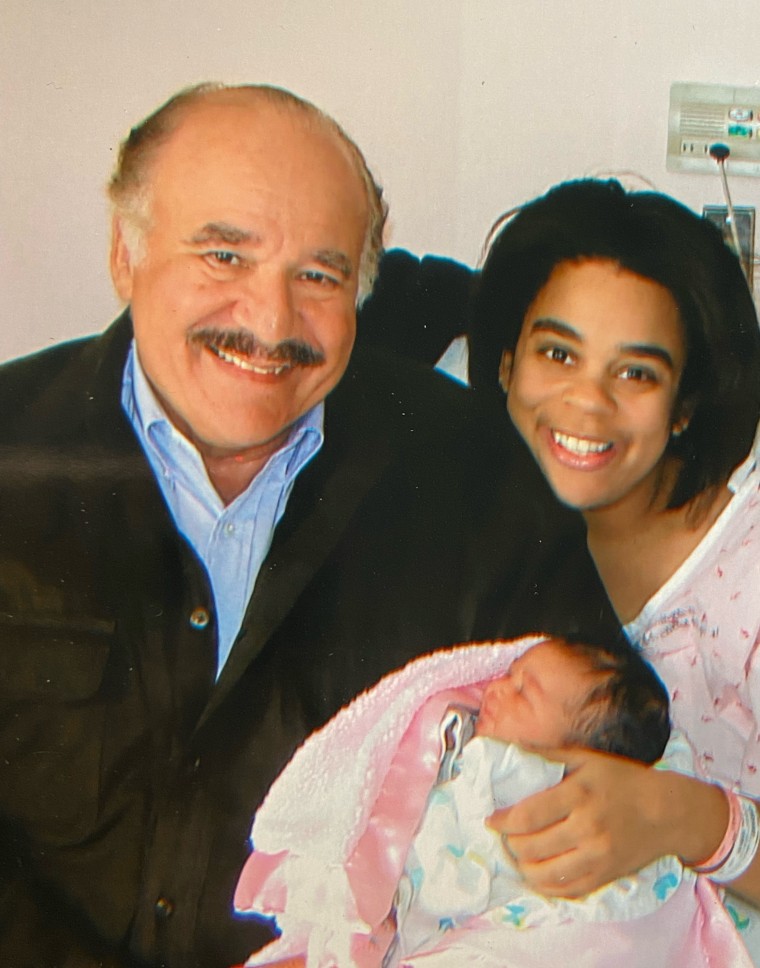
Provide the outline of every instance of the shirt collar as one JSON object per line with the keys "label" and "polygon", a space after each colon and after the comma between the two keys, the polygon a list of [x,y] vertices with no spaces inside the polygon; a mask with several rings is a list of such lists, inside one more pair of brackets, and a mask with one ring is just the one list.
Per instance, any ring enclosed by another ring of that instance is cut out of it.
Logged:
{"label": "shirt collar", "polygon": [[[174,426],[150,385],[141,363],[133,339],[125,363],[122,385],[122,404],[143,446],[149,448],[165,470],[174,471],[177,466],[176,458],[179,452],[192,459],[201,473],[206,477],[203,461],[195,445]],[[293,424],[286,442],[270,459],[268,466],[273,462],[285,461],[284,475],[293,478],[321,447],[324,440],[324,401],[320,401]]]}

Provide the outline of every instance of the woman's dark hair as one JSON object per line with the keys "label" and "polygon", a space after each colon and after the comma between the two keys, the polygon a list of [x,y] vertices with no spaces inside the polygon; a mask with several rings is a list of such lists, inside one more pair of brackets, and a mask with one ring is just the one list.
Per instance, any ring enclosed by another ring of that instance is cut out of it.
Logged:
{"label": "woman's dark hair", "polygon": [[496,223],[476,294],[470,331],[470,381],[477,389],[498,390],[499,363],[505,350],[514,351],[527,310],[558,264],[593,259],[610,260],[622,268],[666,287],[677,304],[686,339],[686,361],[673,416],[689,415],[688,427],[678,436],[671,436],[667,453],[680,460],[680,469],[666,506],[677,509],[712,486],[725,483],[734,467],[748,454],[760,415],[760,333],[754,303],[738,259],[725,243],[718,229],[675,200],[655,192],[627,192],[617,181],[588,179],[563,183]]}
{"label": "woman's dark hair", "polygon": [[661,758],[670,735],[669,700],[666,688],[651,665],[632,647],[612,650],[606,646],[566,636],[565,642],[574,653],[583,657],[591,672],[599,673],[599,680],[585,699],[566,738],[567,742],[634,759],[651,764]]}

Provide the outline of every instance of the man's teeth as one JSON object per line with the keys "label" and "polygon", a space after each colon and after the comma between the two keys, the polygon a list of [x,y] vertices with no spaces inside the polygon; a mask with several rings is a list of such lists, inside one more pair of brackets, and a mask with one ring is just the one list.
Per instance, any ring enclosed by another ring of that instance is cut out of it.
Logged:
{"label": "man's teeth", "polygon": [[242,358],[232,353],[217,346],[211,346],[213,352],[221,359],[226,362],[236,366],[242,370],[262,375],[279,375],[290,368],[290,363],[272,363],[268,364],[260,363],[254,363],[247,359]]}
{"label": "man's teeth", "polygon": [[597,454],[605,452],[612,448],[612,442],[593,441],[586,438],[581,438],[555,431],[553,431],[552,435],[555,442],[570,452],[580,456],[585,456],[589,454]]}

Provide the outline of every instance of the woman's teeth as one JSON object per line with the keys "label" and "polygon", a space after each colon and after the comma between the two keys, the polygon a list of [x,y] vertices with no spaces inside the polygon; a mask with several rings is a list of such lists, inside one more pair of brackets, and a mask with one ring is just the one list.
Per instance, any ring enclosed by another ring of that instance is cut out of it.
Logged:
{"label": "woman's teeth", "polygon": [[593,441],[586,438],[577,437],[556,431],[552,431],[552,436],[555,442],[562,447],[570,452],[579,456],[586,456],[590,454],[597,454],[605,452],[612,448],[612,442]]}

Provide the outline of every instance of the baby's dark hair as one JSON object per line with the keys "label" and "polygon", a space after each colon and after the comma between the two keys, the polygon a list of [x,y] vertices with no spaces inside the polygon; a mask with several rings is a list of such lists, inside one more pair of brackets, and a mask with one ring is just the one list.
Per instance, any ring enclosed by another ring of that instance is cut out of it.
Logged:
{"label": "baby's dark hair", "polygon": [[601,674],[598,681],[589,692],[576,716],[565,742],[571,745],[580,745],[650,763],[657,761],[662,755],[670,734],[669,703],[667,690],[650,664],[633,648],[613,651],[603,645],[566,638],[567,645],[577,654],[581,654],[592,672]]}

